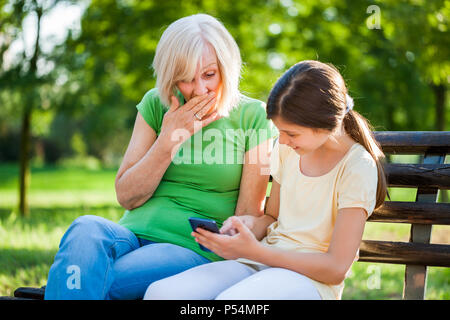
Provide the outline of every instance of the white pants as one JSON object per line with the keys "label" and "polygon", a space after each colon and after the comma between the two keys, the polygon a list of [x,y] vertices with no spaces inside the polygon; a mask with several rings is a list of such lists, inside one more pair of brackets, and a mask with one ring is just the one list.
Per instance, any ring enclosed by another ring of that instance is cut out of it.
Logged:
{"label": "white pants", "polygon": [[242,263],[230,260],[204,264],[164,279],[152,283],[147,289],[144,298],[146,300],[267,300],[321,300],[320,295],[310,279],[298,273],[282,268],[268,268],[258,271]]}

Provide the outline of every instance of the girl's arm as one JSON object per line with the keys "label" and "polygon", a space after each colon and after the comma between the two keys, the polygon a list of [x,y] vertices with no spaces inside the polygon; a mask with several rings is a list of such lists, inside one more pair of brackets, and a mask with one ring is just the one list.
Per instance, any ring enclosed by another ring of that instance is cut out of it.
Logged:
{"label": "girl's arm", "polygon": [[265,247],[260,245],[252,252],[248,252],[248,258],[273,267],[279,267],[288,269],[302,274],[312,279],[329,284],[339,284],[344,280],[346,274],[353,263],[361,242],[367,215],[365,210],[361,208],[343,208],[338,211],[337,219],[328,251],[324,253],[307,253],[295,252]]}
{"label": "girl's arm", "polygon": [[235,217],[231,221],[239,233],[233,236],[212,233],[199,228],[192,234],[199,243],[210,249],[223,258],[228,259],[246,258],[273,267],[285,268],[302,274],[314,280],[329,284],[339,284],[344,280],[346,274],[353,262],[361,242],[367,215],[363,208],[345,208],[339,210],[329,248],[325,253],[306,253],[270,248],[261,244],[247,226]]}

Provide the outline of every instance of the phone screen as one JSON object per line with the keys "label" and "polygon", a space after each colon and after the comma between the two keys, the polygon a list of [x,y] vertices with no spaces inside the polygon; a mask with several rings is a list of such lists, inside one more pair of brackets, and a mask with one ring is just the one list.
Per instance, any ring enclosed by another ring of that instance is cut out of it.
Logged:
{"label": "phone screen", "polygon": [[[194,232],[197,228],[201,228],[209,231],[215,233],[220,233],[220,232],[217,225],[215,221],[210,219],[205,219],[193,217],[192,216],[189,220],[192,229]],[[205,251],[211,252],[212,251],[208,249],[200,244],[199,243],[200,248]]]}

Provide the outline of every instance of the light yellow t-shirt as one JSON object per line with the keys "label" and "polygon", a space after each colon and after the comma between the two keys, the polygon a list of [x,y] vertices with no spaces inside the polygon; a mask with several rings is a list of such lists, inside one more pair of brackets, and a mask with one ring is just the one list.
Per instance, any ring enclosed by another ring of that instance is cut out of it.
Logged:
{"label": "light yellow t-shirt", "polygon": [[[300,170],[299,165],[300,156],[288,146],[280,145],[277,141],[273,150],[271,160],[271,175],[280,185],[280,205],[278,221],[271,224],[267,230],[267,236],[261,240],[263,245],[285,250],[292,250],[298,252],[326,252],[329,246],[338,212],[342,208],[356,207],[365,208],[369,217],[375,208],[378,178],[376,164],[373,158],[361,144],[355,143],[335,167],[327,173],[318,177],[305,176]],[[341,299],[344,282],[337,285],[328,285],[311,279],[323,299]],[[252,265],[257,268],[264,265],[260,263],[244,259],[236,259],[240,262]],[[355,260],[359,259],[357,254]]]}

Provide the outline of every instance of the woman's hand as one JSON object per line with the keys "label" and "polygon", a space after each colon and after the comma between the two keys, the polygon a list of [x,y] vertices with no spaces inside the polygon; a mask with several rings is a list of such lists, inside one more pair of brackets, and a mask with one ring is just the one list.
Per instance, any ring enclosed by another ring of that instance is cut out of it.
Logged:
{"label": "woman's hand", "polygon": [[256,252],[260,244],[248,227],[238,218],[238,217],[234,216],[230,218],[232,226],[232,228],[236,229],[238,233],[232,236],[224,234],[219,234],[210,232],[201,228],[198,228],[190,234],[195,237],[196,242],[204,246],[225,259],[249,258]]}
{"label": "woman's hand", "polygon": [[203,119],[205,115],[216,102],[215,92],[211,92],[208,94],[194,97],[182,106],[180,106],[177,98],[173,96],[171,98],[171,106],[164,116],[162,124],[161,131],[159,138],[165,140],[166,145],[173,147],[180,145],[201,129],[219,118],[217,112],[215,112]]}

